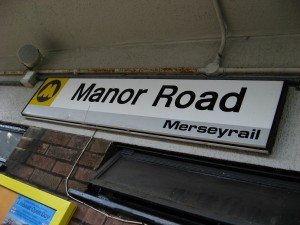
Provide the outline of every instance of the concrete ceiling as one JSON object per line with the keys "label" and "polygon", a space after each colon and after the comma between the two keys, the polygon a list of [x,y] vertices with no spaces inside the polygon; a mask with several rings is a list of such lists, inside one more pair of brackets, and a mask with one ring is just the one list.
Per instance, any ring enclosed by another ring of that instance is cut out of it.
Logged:
{"label": "concrete ceiling", "polygon": [[[1,0],[0,5],[1,10],[0,19],[0,60],[16,56],[18,48],[25,44],[31,43],[45,52],[55,52],[81,49],[100,49],[104,47],[124,46],[163,43],[182,43],[203,40],[218,40],[220,36],[220,31],[213,5],[211,0],[91,0],[87,1],[77,0],[51,0],[47,1],[35,0],[26,1],[12,0]],[[228,29],[230,38],[241,37],[273,36],[282,35],[300,35],[300,0],[220,0],[221,5]]]}

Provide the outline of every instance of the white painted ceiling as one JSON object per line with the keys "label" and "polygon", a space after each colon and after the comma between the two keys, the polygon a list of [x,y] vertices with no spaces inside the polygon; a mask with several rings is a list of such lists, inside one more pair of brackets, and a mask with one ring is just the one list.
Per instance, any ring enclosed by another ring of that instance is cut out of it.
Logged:
{"label": "white painted ceiling", "polygon": [[[86,49],[99,51],[103,48],[118,46],[131,46],[147,44],[168,43],[188,43],[193,41],[218,40],[220,36],[220,31],[213,5],[211,0],[63,0],[30,0],[26,1],[14,0],[1,0],[0,5],[0,61],[5,62],[10,56],[15,58],[19,47],[25,44],[32,44],[45,52],[55,52]],[[295,35],[300,34],[300,0],[220,0],[221,6],[228,29],[228,36],[232,38],[239,37],[255,37]]]}

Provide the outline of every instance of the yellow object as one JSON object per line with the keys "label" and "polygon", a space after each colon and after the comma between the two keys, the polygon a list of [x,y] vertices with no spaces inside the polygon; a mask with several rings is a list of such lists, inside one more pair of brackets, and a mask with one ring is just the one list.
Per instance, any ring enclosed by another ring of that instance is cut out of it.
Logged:
{"label": "yellow object", "polygon": [[57,197],[45,192],[13,179],[6,176],[0,174],[0,199],[1,197],[0,206],[0,222],[2,222],[5,216],[19,194],[41,204],[53,209],[56,211],[49,225],[67,225],[76,209],[76,205],[63,199]]}
{"label": "yellow object", "polygon": [[[0,208],[0,224],[3,221],[7,214],[9,210],[16,200],[18,196],[19,195],[15,193],[8,189],[1,186],[0,187],[0,203],[1,201]],[[1,183],[1,179],[0,181]]]}
{"label": "yellow object", "polygon": [[55,99],[56,97],[63,88],[69,79],[65,78],[48,78],[42,85],[33,97],[29,103],[30,104],[46,106],[50,106]]}

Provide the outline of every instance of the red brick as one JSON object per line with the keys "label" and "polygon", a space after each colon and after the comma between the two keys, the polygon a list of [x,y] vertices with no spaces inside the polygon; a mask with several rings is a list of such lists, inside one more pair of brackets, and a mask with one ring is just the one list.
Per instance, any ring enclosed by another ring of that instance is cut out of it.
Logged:
{"label": "red brick", "polygon": [[85,216],[83,220],[87,223],[93,225],[103,225],[106,219],[106,216],[100,213],[99,213],[92,209],[88,209],[88,211],[87,211]]}
{"label": "red brick", "polygon": [[56,191],[65,195],[66,193],[66,186],[65,188],[66,183],[66,179],[63,179],[59,185]]}
{"label": "red brick", "polygon": [[88,143],[89,139],[88,137],[80,136],[73,136],[68,144],[68,148],[69,147],[80,149],[83,149],[86,145]]}
{"label": "red brick", "polygon": [[30,179],[30,181],[38,185],[40,185],[47,188],[52,190],[56,190],[60,183],[62,179],[59,177],[43,171],[36,169],[33,173]]}
{"label": "red brick", "polygon": [[86,191],[87,187],[87,184],[84,184],[84,183],[72,180],[69,180],[68,184],[68,188],[71,188],[79,191],[83,191],[82,192]]}
{"label": "red brick", "polygon": [[[82,183],[77,181],[71,180],[68,181],[68,186],[67,188],[70,189],[70,188],[80,191],[85,192],[87,189],[87,184]],[[64,194],[66,194],[66,183],[66,179],[63,179],[59,185],[57,189],[57,192]]]}
{"label": "red brick", "polygon": [[34,170],[33,168],[20,164],[16,164],[13,168],[11,168],[8,172],[15,176],[20,178],[24,180],[29,180],[29,179],[31,176]]}
{"label": "red brick", "polygon": [[37,152],[41,154],[45,154],[47,151],[49,147],[49,144],[44,143],[40,143],[36,150],[36,152]]}
{"label": "red brick", "polygon": [[85,152],[82,156],[80,160],[79,159],[79,164],[82,165],[95,169],[98,168],[103,158],[102,156],[88,152]]}
{"label": "red brick", "polygon": [[35,154],[33,154],[28,158],[27,163],[28,164],[35,167],[49,171],[51,170],[55,162],[55,160],[50,158],[44,157],[46,156]]}
{"label": "red brick", "polygon": [[81,222],[77,222],[77,221],[72,220],[67,224],[70,225],[81,225],[82,223]]}
{"label": "red brick", "polygon": [[78,168],[76,173],[75,175],[75,179],[82,181],[87,181],[91,176],[94,172],[93,170],[88,169],[80,167],[81,168]]}
{"label": "red brick", "polygon": [[15,149],[11,156],[10,155],[10,160],[13,160],[19,162],[25,162],[31,154],[32,153],[28,150],[20,149]]}
{"label": "red brick", "polygon": [[[124,222],[123,225],[136,225],[136,223],[132,223]],[[136,221],[134,219],[131,221]],[[137,222],[138,222],[138,221],[137,220]]]}
{"label": "red brick", "polygon": [[46,155],[54,157],[58,159],[62,159],[67,161],[74,162],[76,159],[78,155],[78,152],[74,150],[62,147],[54,146],[50,146],[46,154]]}
{"label": "red brick", "polygon": [[46,131],[42,137],[41,140],[49,143],[59,145],[66,146],[70,140],[72,136],[72,135],[64,133],[53,131]]}
{"label": "red brick", "polygon": [[123,225],[124,223],[123,222],[112,218],[108,218],[105,223],[105,225]]}
{"label": "red brick", "polygon": [[17,147],[23,149],[27,149],[27,148],[30,144],[32,141],[31,139],[27,138],[23,138],[25,137],[21,138],[22,139],[18,142]]}
{"label": "red brick", "polygon": [[109,147],[111,143],[111,142],[99,139],[95,139],[92,143],[90,149],[89,147],[89,151],[97,153],[104,154],[107,150]]}
{"label": "red brick", "polygon": [[44,132],[44,129],[35,127],[30,127],[26,132],[24,136],[27,137],[29,137],[35,139],[40,139]]}
{"label": "red brick", "polygon": [[77,207],[77,208],[73,216],[73,217],[78,219],[81,220],[83,219],[88,209],[88,207],[80,203],[73,200],[70,201],[75,204]]}
{"label": "red brick", "polygon": [[[38,140],[33,139],[29,138],[22,138],[20,142],[18,144],[17,148],[21,149],[25,149],[31,151],[39,152],[43,153],[47,150],[47,146],[42,146],[43,143]],[[42,147],[44,148],[41,148]]]}
{"label": "red brick", "polygon": [[70,172],[73,166],[73,165],[70,164],[57,161],[52,170],[52,172],[53,172],[66,177]]}

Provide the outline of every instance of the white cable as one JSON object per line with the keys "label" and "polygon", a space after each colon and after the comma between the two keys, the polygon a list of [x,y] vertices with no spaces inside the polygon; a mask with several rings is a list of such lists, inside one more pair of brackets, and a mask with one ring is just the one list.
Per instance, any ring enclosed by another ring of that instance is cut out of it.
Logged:
{"label": "white cable", "polygon": [[[139,224],[143,225],[145,223],[140,222],[127,220],[119,218],[114,216],[108,215],[108,214],[93,207],[70,195],[68,189],[68,183],[69,179],[75,168],[78,162],[89,145],[94,137],[97,131],[97,129],[96,129],[93,134],[90,138],[89,140],[81,152],[79,156],[75,162],[70,172],[66,178],[65,189],[66,187],[66,192],[67,196],[75,201],[76,201],[92,209],[101,214],[102,214],[107,217],[110,218],[123,222],[135,224]],[[111,144],[107,147],[109,148]]]}

